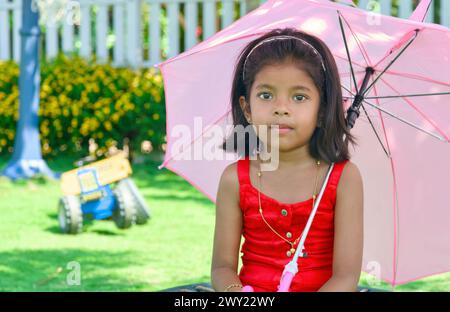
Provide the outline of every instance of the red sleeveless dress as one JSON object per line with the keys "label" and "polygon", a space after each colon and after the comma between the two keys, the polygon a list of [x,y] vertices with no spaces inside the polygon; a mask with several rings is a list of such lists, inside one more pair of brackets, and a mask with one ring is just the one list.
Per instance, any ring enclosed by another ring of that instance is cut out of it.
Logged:
{"label": "red sleeveless dress", "polygon": [[[276,292],[285,266],[291,260],[294,255],[288,256],[290,245],[273,232],[262,219],[259,212],[258,191],[252,184],[249,177],[250,159],[246,157],[238,160],[237,167],[240,189],[240,205],[243,215],[243,231],[244,241],[241,251],[242,266],[239,273],[239,277],[243,285],[251,285],[256,292]],[[291,284],[290,291],[299,292],[313,292],[319,290],[323,284],[327,282],[332,275],[334,231],[334,210],[336,198],[336,189],[343,169],[348,160],[335,163],[304,245],[304,250],[307,254],[307,258],[298,258],[298,271]],[[305,201],[293,203],[283,203],[261,192],[260,194],[264,217],[274,230],[288,240],[292,242],[299,237],[308,220],[312,207],[312,197]],[[298,247],[298,241],[293,247]],[[318,184],[319,191],[322,185]]]}

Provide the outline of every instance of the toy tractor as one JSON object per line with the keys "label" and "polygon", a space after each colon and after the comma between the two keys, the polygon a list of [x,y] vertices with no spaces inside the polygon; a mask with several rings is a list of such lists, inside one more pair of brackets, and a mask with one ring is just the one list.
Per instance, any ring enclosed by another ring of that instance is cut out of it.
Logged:
{"label": "toy tractor", "polygon": [[125,229],[130,227],[134,224],[145,224],[150,217],[149,209],[134,183],[129,176],[132,172],[130,164],[125,155],[126,154],[122,152],[109,158],[94,162],[69,171],[62,174],[61,179],[61,185],[63,196],[60,198],[58,208],[58,216],[60,228],[63,233],[76,234],[82,232],[83,220],[87,217],[96,220],[112,218],[118,228]]}

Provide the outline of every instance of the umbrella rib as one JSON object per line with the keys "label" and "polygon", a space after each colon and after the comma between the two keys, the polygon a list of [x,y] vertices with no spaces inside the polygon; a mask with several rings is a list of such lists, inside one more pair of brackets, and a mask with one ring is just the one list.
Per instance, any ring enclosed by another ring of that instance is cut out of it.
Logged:
{"label": "umbrella rib", "polygon": [[[393,47],[394,49],[404,37],[403,35],[400,39],[395,42],[396,43],[391,46],[389,53],[386,53],[374,66],[375,68],[379,66],[378,65],[382,63],[385,59],[389,57],[393,51],[392,52]],[[415,29],[414,32],[417,32],[418,29]]]}
{"label": "umbrella rib", "polygon": [[[446,139],[434,133],[430,132],[411,122],[403,118],[392,113],[385,109],[380,106],[378,106],[364,99],[363,101],[374,108],[375,108],[398,120],[407,124],[408,125],[426,133],[444,142],[448,142]],[[351,91],[344,86],[341,85],[341,87],[351,94],[354,95]],[[383,78],[382,80],[385,84],[386,83]],[[389,84],[388,86],[392,88]],[[396,92],[395,89],[394,92]]]}
{"label": "umbrella rib", "polygon": [[358,94],[359,92],[359,90],[357,85],[356,78],[355,76],[351,58],[350,53],[348,48],[348,44],[346,39],[345,30],[344,30],[342,21],[341,14],[339,10],[337,10],[338,14],[339,23],[341,32],[343,39],[345,48],[349,63],[352,76],[355,89]]}
{"label": "umbrella rib", "polygon": [[342,89],[343,88],[352,95],[354,96],[355,94],[349,89],[345,86],[341,84]]}
{"label": "umbrella rib", "polygon": [[[391,153],[389,145],[388,138],[386,134],[386,129],[385,129],[383,117],[380,111],[378,110],[377,110],[380,120],[382,126],[383,132],[387,147],[388,151],[388,155],[392,163],[392,160]],[[374,87],[374,92],[377,96],[378,93],[376,87]],[[379,100],[376,100],[376,103],[379,104]],[[365,109],[362,102],[361,104],[365,111]],[[373,80],[373,77],[370,78]],[[383,146],[384,148],[384,145]]]}
{"label": "umbrella rib", "polygon": [[[394,165],[394,160],[391,156],[389,159],[391,166],[394,190],[393,194],[394,196],[393,210],[395,223],[394,224],[394,239],[393,262],[393,282],[394,286],[397,277],[398,259],[398,249],[399,245],[398,234],[399,223],[398,206],[399,208],[398,200],[397,183]],[[383,131],[387,146],[390,152],[389,140],[386,134],[386,130],[383,117],[380,111],[378,111],[380,118],[381,124],[383,128]],[[378,94],[376,86],[374,86],[374,92],[376,96]],[[378,107],[380,103],[378,99],[375,99]]]}
{"label": "umbrella rib", "polygon": [[[348,59],[338,54],[332,53],[332,54],[334,57],[342,59],[344,61],[348,62]],[[360,62],[353,61],[352,60],[352,64],[356,65],[362,68],[364,68],[367,66],[359,63]]]}
{"label": "umbrella rib", "polygon": [[373,130],[374,131],[377,138],[385,153],[388,158],[392,157],[385,147],[375,127],[372,122],[372,121],[367,112],[364,105],[362,103],[361,106],[362,107],[365,114]]}
{"label": "umbrella rib", "polygon": [[[361,105],[366,116],[374,132],[386,155],[387,156],[390,158],[391,157],[390,154],[385,147],[374,125],[365,108],[363,104],[361,104]],[[354,94],[344,86],[341,86],[345,89],[351,94]]]}
{"label": "umbrella rib", "polygon": [[443,86],[450,87],[450,83],[445,82],[437,80],[432,79],[428,77],[424,77],[420,75],[410,73],[393,71],[386,71],[386,73],[391,75],[409,78],[410,79],[419,80],[428,82],[441,85]]}
{"label": "umbrella rib", "polygon": [[[340,74],[340,76],[349,76],[352,74],[348,72]],[[367,72],[364,70],[360,70],[362,71],[355,71],[355,73],[360,74]]]}
{"label": "umbrella rib", "polygon": [[350,25],[341,12],[339,12],[343,20],[346,24],[353,36],[357,44],[366,63],[366,66],[368,66],[372,67],[370,58],[362,43],[356,33],[355,33]]}
{"label": "umbrella rib", "polygon": [[406,50],[414,41],[417,38],[418,32],[420,30],[416,29],[415,32],[414,36],[411,38],[407,45],[402,48],[400,52],[396,55],[394,59],[390,61],[390,62],[381,72],[367,88],[363,91],[363,95],[367,94],[370,90],[371,88],[381,77],[395,62]]}
{"label": "umbrella rib", "polygon": [[369,102],[365,100],[362,100],[366,103],[372,107],[379,110],[396,119],[423,132],[436,138],[440,140],[441,141],[446,142],[448,141],[444,138],[425,129],[424,129],[417,125],[399,116],[398,116],[391,112],[381,107]]}
{"label": "umbrella rib", "polygon": [[[404,97],[401,97],[402,101],[403,100],[411,107],[417,112],[430,124],[442,135],[439,139],[448,143],[450,140],[442,130],[431,120],[429,116],[428,116],[417,108],[411,101]],[[394,87],[382,78],[381,79],[388,87],[394,91],[394,92],[399,93]]]}
{"label": "umbrella rib", "polygon": [[442,92],[438,93],[431,93],[413,94],[405,94],[393,95],[374,97],[365,97],[365,99],[387,99],[392,98],[411,97],[420,97],[429,96],[446,95],[450,95],[450,92]]}

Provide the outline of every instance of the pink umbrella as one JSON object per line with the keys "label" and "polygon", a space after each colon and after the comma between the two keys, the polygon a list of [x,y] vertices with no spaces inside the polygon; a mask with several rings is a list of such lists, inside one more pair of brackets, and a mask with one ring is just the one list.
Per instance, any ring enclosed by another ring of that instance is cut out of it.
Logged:
{"label": "pink umbrella", "polygon": [[[340,72],[349,128],[353,126],[352,132],[358,139],[359,145],[352,153],[352,161],[359,166],[364,182],[364,201],[365,227],[363,271],[375,275],[394,286],[432,275],[450,271],[450,209],[447,199],[450,171],[450,50],[450,30],[440,25],[422,23],[431,0],[422,1],[409,20],[375,14],[353,7],[324,0],[270,0],[208,39],[179,55],[157,65],[163,74],[166,98],[168,143],[164,161],[159,168],[165,167],[185,178],[215,203],[219,179],[225,167],[238,159],[236,155],[226,154],[217,147],[214,159],[201,155],[201,144],[217,130],[217,126],[224,130],[222,140],[226,137],[232,124],[230,98],[233,69],[239,53],[248,42],[275,28],[293,27],[317,36],[327,44],[332,51]],[[180,134],[184,129],[192,136],[181,139]]]}

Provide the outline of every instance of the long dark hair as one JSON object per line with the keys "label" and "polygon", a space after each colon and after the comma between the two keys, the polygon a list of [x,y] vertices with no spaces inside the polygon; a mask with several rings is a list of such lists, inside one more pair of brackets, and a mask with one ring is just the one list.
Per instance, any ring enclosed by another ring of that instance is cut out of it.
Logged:
{"label": "long dark hair", "polygon": [[[256,75],[264,66],[280,63],[287,59],[300,63],[305,71],[310,75],[320,93],[320,99],[319,118],[321,125],[315,129],[310,141],[310,153],[312,157],[330,162],[339,162],[350,158],[348,147],[348,143],[356,144],[356,140],[347,128],[344,113],[343,102],[339,72],[334,58],[330,50],[322,40],[314,36],[292,28],[279,28],[271,31],[254,40],[247,44],[240,54],[234,70],[231,98],[232,112],[234,129],[238,126],[248,129],[249,124],[241,108],[239,101],[240,96],[244,96],[249,101],[251,88]],[[246,131],[242,133],[235,131],[222,143],[222,149],[237,153],[241,156],[248,156],[254,153],[261,143],[254,131]],[[245,65],[245,82],[243,78],[243,65],[251,49],[264,39],[280,35],[294,36],[304,40],[312,45],[322,57],[326,70],[325,74],[322,68],[320,56],[314,54],[312,48],[295,39],[283,40],[273,40],[262,44],[251,53]],[[238,150],[238,143],[245,147],[244,151]],[[257,138],[251,141],[249,135],[253,135]],[[250,142],[256,142],[253,146]]]}

